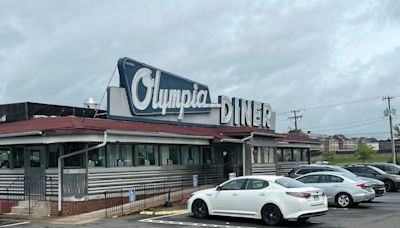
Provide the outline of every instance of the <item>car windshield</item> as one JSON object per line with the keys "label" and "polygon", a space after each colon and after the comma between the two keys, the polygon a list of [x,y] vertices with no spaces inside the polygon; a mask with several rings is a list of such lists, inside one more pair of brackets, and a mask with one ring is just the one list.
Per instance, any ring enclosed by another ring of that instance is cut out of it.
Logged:
{"label": "car windshield", "polygon": [[353,178],[358,176],[353,173],[349,171],[348,170],[341,167],[335,167],[335,170],[338,172],[345,174],[346,176],[353,177]]}
{"label": "car windshield", "polygon": [[280,178],[276,180],[275,179],[275,184],[276,183],[287,188],[296,188],[305,187],[307,186],[303,183],[299,181],[289,178]]}
{"label": "car windshield", "polygon": [[368,167],[379,173],[380,174],[387,174],[387,173],[378,168],[377,168],[373,166],[370,166]]}

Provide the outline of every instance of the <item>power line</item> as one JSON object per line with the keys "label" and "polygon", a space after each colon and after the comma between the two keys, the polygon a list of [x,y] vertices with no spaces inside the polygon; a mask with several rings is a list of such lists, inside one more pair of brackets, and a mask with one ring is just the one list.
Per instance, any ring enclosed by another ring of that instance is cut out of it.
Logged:
{"label": "power line", "polygon": [[[331,104],[318,106],[302,108],[298,110],[300,111],[308,111],[312,110],[321,109],[327,108],[334,107],[341,105],[346,105],[350,104],[359,103],[363,102],[377,99],[383,97],[381,96],[377,96],[375,97],[371,97],[363,99],[350,101],[343,102],[339,103],[335,103]],[[287,111],[285,112],[278,113],[275,115],[282,115],[287,114],[293,111]]]}
{"label": "power line", "polygon": [[318,132],[322,132],[333,131],[338,130],[349,129],[358,127],[362,126],[369,125],[381,122],[385,119],[381,119],[383,120],[373,121],[369,122],[360,124],[353,125],[347,126],[349,127],[344,127],[340,128],[330,129],[321,130]]}
{"label": "power line", "polygon": [[328,127],[337,126],[352,124],[359,123],[370,122],[368,121],[374,120],[383,119],[383,117],[377,117],[375,118],[371,118],[357,121],[347,122],[340,123],[336,123],[333,125],[331,124],[327,125],[323,125],[315,127],[316,126],[312,127],[308,127],[305,129],[315,129]]}

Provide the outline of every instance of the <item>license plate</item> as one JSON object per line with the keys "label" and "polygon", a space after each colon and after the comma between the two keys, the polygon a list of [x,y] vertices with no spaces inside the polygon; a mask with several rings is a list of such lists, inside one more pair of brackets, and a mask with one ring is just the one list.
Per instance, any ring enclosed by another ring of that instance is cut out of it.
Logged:
{"label": "license plate", "polygon": [[318,201],[319,200],[319,196],[318,195],[314,195],[314,197],[313,195],[314,201]]}

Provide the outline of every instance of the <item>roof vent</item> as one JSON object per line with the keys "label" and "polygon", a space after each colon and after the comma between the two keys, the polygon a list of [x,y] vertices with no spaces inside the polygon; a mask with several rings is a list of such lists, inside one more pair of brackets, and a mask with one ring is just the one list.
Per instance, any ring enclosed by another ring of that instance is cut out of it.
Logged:
{"label": "roof vent", "polygon": [[84,107],[90,109],[97,109],[99,106],[99,104],[94,98],[90,97],[84,102]]}

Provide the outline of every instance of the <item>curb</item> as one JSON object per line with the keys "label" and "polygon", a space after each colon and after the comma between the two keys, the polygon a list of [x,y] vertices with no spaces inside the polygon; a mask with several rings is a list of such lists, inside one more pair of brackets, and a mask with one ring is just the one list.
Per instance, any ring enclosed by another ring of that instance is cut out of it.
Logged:
{"label": "curb", "polygon": [[182,210],[177,210],[161,211],[141,211],[140,214],[143,215],[164,215],[181,214],[189,212],[185,209]]}

